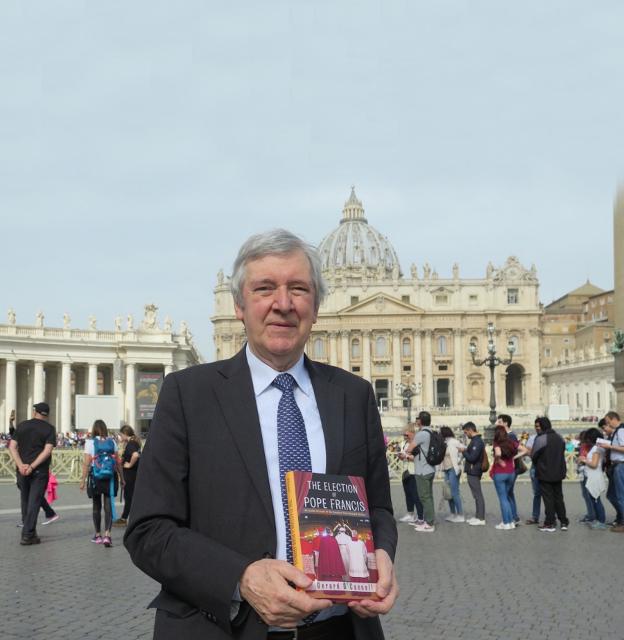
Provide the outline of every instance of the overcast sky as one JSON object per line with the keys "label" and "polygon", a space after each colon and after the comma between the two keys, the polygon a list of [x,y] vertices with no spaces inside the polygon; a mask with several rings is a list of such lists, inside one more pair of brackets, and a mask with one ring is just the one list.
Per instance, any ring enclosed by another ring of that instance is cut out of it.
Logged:
{"label": "overcast sky", "polygon": [[617,185],[624,177],[623,4],[621,0],[528,2],[416,0],[280,2],[35,1],[3,0],[0,6],[0,251],[2,323],[10,306],[16,310],[18,323],[33,325],[38,308],[44,312],[47,326],[62,326],[62,313],[69,312],[74,327],[86,327],[89,314],[96,315],[99,328],[112,328],[115,315],[142,317],[143,304],[153,302],[176,323],[186,320],[205,359],[212,359],[213,287],[220,267],[228,274],[237,249],[250,233],[278,226],[288,227],[316,244],[337,225],[352,183],[365,207],[369,222],[390,239],[407,274],[411,262],[428,262],[445,278],[457,260],[462,277],[483,277],[488,260],[500,266],[510,254],[537,267],[544,304],[589,280],[604,289],[613,287],[612,205]]}

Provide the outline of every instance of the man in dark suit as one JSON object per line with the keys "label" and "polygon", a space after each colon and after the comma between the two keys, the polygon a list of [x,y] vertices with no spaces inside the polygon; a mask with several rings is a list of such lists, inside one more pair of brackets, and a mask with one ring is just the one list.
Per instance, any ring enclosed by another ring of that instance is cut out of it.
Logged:
{"label": "man in dark suit", "polygon": [[[234,358],[177,372],[165,378],[142,458],[125,543],[135,564],[161,584],[163,589],[151,605],[156,608],[155,639],[240,639],[379,640],[384,638],[378,616],[391,610],[398,593],[393,564],[397,536],[391,503],[383,434],[372,388],[367,381],[337,368],[310,361],[303,353],[325,291],[318,252],[288,231],[278,230],[251,237],[242,247],[235,262],[231,283],[237,317],[245,324],[248,343]],[[282,444],[277,433],[281,398],[287,393],[275,382],[285,374],[291,381],[313,472],[365,477],[379,574],[377,598],[336,606],[292,588],[309,586],[311,579],[286,561],[287,540],[281,489]]]}

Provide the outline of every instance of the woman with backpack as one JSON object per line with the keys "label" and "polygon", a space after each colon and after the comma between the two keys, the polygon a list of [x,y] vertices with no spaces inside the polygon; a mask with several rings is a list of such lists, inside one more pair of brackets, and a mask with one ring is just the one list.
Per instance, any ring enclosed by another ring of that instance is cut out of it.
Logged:
{"label": "woman with backpack", "polygon": [[[82,476],[80,484],[81,491],[87,488],[87,494],[93,501],[93,519],[95,534],[91,540],[94,544],[102,544],[106,547],[112,547],[111,531],[114,514],[114,500],[117,492],[118,480],[122,478],[120,465],[117,455],[117,445],[114,439],[108,436],[107,426],[103,420],[96,420],[93,425],[90,439],[85,441],[85,447]],[[102,536],[102,507],[104,511],[104,531]]]}
{"label": "woman with backpack", "polygon": [[140,439],[136,436],[132,427],[128,425],[123,425],[120,430],[120,437],[124,446],[121,460],[124,482],[123,494],[124,498],[124,508],[121,517],[114,522],[114,526],[125,527],[130,512],[138,468],[141,449],[141,444]]}

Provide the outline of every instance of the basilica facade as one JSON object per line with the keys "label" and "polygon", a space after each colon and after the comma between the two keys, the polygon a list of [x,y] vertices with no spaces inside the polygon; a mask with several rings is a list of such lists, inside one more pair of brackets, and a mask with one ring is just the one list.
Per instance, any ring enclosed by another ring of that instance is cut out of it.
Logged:
{"label": "basilica facade", "polygon": [[[363,205],[353,190],[343,209],[339,225],[324,238],[318,247],[329,292],[321,307],[306,349],[312,359],[338,366],[365,378],[372,383],[380,406],[384,411],[403,410],[407,399],[403,395],[407,386],[413,391],[412,406],[438,412],[468,414],[487,408],[489,402],[490,372],[488,367],[474,365],[469,349],[471,342],[476,345],[476,359],[487,356],[487,325],[493,322],[496,348],[502,358],[508,357],[507,346],[510,342],[516,348],[511,364],[495,367],[495,377],[498,409],[516,413],[539,411],[543,409],[540,380],[540,308],[536,267],[525,268],[513,255],[502,265],[485,264],[483,278],[461,278],[458,264],[452,265],[452,278],[442,278],[427,264],[412,264],[406,274],[390,241],[367,221]],[[227,358],[235,354],[245,343],[244,327],[235,317],[228,279],[220,272],[215,290],[214,338],[216,359]]]}

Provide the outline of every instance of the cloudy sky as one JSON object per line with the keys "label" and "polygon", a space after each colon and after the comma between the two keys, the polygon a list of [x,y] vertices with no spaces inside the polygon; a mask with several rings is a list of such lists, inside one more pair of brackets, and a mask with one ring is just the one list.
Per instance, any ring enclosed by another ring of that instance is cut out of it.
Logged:
{"label": "cloudy sky", "polygon": [[363,201],[369,222],[391,240],[407,273],[411,262],[429,262],[445,278],[457,260],[463,277],[481,277],[489,260],[501,265],[509,255],[517,255],[526,266],[536,263],[544,304],[589,280],[604,288],[612,288],[612,206],[617,184],[624,179],[623,3],[619,0],[527,2],[416,0],[266,2],[42,1],[3,0],[0,4],[0,258],[0,323],[13,306],[19,323],[32,324],[40,308],[49,326],[61,326],[63,312],[71,314],[73,326],[86,327],[88,315],[96,315],[99,328],[112,328],[115,315],[141,316],[144,303],[158,304],[160,319],[186,320],[205,359],[213,358],[211,323],[214,284],[220,267],[228,274],[238,246],[252,232],[284,225],[316,244],[337,225],[352,184]]}

